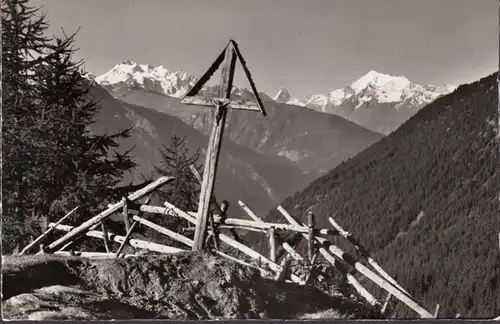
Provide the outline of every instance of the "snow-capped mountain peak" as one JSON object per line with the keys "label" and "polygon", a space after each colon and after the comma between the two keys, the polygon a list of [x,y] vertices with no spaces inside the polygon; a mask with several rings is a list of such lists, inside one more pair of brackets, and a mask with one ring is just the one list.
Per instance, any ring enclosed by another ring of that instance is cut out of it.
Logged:
{"label": "snow-capped mountain peak", "polygon": [[409,101],[417,105],[422,105],[430,102],[434,100],[439,96],[446,94],[454,90],[457,87],[449,85],[440,86],[426,85],[424,86],[412,83],[409,79],[403,76],[394,76],[382,73],[372,70],[349,85],[344,88],[337,89],[329,93],[313,95],[306,97],[305,100],[301,101],[303,106],[326,112],[340,106],[348,103],[353,106],[354,110],[358,109],[363,106],[372,105],[379,103],[393,103],[396,108]]}
{"label": "snow-capped mountain peak", "polygon": [[411,87],[411,83],[406,77],[400,76],[393,76],[377,72],[377,71],[372,70],[354,82],[349,86],[355,93],[359,93],[369,87],[376,88],[385,88],[389,90],[394,90],[399,91],[403,89]]}
{"label": "snow-capped mountain peak", "polygon": [[116,88],[124,86],[133,87],[133,86],[143,88],[149,91],[154,91],[175,97],[181,97],[196,83],[196,78],[182,70],[170,71],[161,65],[157,66],[142,64],[129,60],[125,60],[115,66],[107,72],[95,78],[96,82],[103,86],[107,87]]}
{"label": "snow-capped mountain peak", "polygon": [[311,109],[323,112],[335,114],[355,122],[372,130],[386,134],[393,130],[422,107],[440,97],[453,91],[457,86],[447,85],[438,86],[430,85],[421,85],[413,83],[407,78],[403,76],[393,76],[372,70],[345,87],[323,94],[316,94],[307,96],[303,100],[289,99],[287,104],[304,106]]}
{"label": "snow-capped mountain peak", "polygon": [[291,96],[289,92],[286,88],[281,88],[277,93],[273,99],[273,100],[281,103],[285,103],[291,100]]}

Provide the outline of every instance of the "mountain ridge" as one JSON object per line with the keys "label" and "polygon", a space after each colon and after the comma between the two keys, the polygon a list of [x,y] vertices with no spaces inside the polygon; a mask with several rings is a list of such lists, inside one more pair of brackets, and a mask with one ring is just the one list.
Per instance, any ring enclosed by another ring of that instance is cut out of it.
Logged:
{"label": "mountain ridge", "polygon": [[[273,100],[279,103],[301,106],[321,112],[338,115],[369,129],[386,135],[393,131],[422,107],[440,97],[455,90],[456,86],[447,84],[442,86],[424,85],[413,83],[403,76],[393,76],[372,70],[345,87],[333,90],[325,94],[317,94],[309,95],[302,99],[292,97],[287,89],[281,88],[273,98],[263,93],[264,98]],[[123,61],[107,72],[95,78],[96,82],[108,89],[113,93],[118,93],[129,90],[134,87],[156,92],[180,99],[195,84],[198,79],[182,70],[170,71],[160,65],[156,67],[131,61]],[[212,96],[217,93],[216,86],[204,86],[201,91],[205,95]],[[240,88],[233,86],[233,93],[240,94],[250,91],[244,88]]]}

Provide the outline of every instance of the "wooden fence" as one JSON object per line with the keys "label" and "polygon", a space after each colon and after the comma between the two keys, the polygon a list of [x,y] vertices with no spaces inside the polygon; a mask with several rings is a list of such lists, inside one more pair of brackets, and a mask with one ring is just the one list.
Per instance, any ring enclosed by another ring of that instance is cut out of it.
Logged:
{"label": "wooden fence", "polygon": [[[257,268],[263,275],[272,277],[276,280],[284,280],[303,285],[310,279],[310,274],[303,278],[286,270],[291,260],[305,261],[313,264],[319,254],[346,277],[349,284],[369,303],[375,307],[379,307],[383,312],[387,310],[389,299],[393,297],[411,308],[422,318],[437,318],[438,307],[433,315],[422,306],[382,268],[352,234],[346,231],[333,219],[329,218],[333,228],[315,228],[314,213],[309,212],[307,216],[308,224],[301,223],[281,206],[276,207],[287,223],[270,223],[255,214],[249,206],[239,200],[239,207],[250,219],[227,218],[227,202],[222,209],[212,196],[216,212],[210,215],[210,225],[206,229],[208,237],[214,238],[212,251],[220,256],[249,267]],[[168,217],[177,217],[182,218],[195,225],[197,221],[197,212],[183,211],[167,201],[163,206],[153,206],[148,204],[149,198],[142,203],[137,202],[173,179],[168,177],[161,177],[147,186],[131,194],[78,226],[72,226],[61,224],[75,212],[77,207],[57,222],[49,224],[49,229],[22,250],[21,254],[25,253],[55,230],[65,232],[63,236],[46,246],[40,245],[40,253],[51,253],[61,255],[77,255],[90,258],[105,258],[134,257],[135,255],[125,255],[121,252],[127,244],[136,249],[166,254],[184,252],[193,250],[194,244],[193,240],[182,234],[161,226],[150,219],[142,217],[143,213],[158,214]],[[225,230],[233,231],[237,230],[252,231],[265,234],[269,243],[269,255],[263,255],[239,240],[221,232]],[[185,249],[155,243],[131,237],[134,230],[140,224],[184,245]],[[69,249],[82,235],[102,239],[107,253],[76,251]],[[301,256],[290,243],[280,241],[276,234],[281,231],[302,235],[307,241],[307,256]],[[355,271],[370,280],[388,294],[383,305],[353,276]],[[121,211],[127,235],[121,236],[110,232],[106,226],[105,219]],[[354,246],[372,269],[331,242],[331,237],[341,237]],[[220,243],[236,250],[257,261],[253,264],[230,255],[219,248]],[[286,253],[278,264],[276,252],[280,245]],[[121,244],[116,252],[110,251],[110,241]],[[185,232],[193,229],[188,227]],[[354,272],[347,270],[353,268]]]}

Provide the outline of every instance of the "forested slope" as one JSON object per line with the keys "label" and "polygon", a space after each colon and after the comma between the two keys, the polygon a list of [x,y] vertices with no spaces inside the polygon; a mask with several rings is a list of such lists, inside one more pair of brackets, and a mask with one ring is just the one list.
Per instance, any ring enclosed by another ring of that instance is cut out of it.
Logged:
{"label": "forested slope", "polygon": [[[307,189],[288,198],[281,204],[292,214],[306,222],[307,209],[314,211],[319,227],[330,227],[328,217],[333,216],[339,224],[354,234],[376,257],[377,261],[432,312],[438,302],[441,306],[440,316],[454,317],[457,312],[464,317],[492,317],[500,312],[500,290],[498,236],[499,227],[498,200],[499,185],[497,128],[498,124],[498,96],[497,73],[472,84],[460,86],[456,91],[435,101],[424,108],[393,133],[315,181]],[[413,312],[403,305],[398,308],[398,316],[415,316]],[[277,211],[268,214],[268,220],[284,221]],[[265,239],[254,243],[264,249]]]}

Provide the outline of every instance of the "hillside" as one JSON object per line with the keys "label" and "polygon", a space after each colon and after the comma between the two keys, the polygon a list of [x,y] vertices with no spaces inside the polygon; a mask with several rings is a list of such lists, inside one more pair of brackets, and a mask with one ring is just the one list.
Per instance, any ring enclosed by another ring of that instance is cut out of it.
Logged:
{"label": "hillside", "polygon": [[[225,199],[229,201],[232,206],[237,206],[237,200],[241,199],[258,207],[261,212],[266,212],[284,198],[303,188],[314,179],[311,175],[306,175],[296,166],[291,162],[283,157],[262,155],[250,149],[232,142],[226,138],[223,142],[217,181],[215,189],[219,200]],[[132,153],[139,165],[137,169],[127,180],[141,180],[141,174],[149,175],[153,169],[153,164],[159,165],[160,156],[158,151],[162,144],[168,145],[172,133],[185,137],[189,148],[193,152],[200,147],[203,153],[207,145],[208,137],[184,123],[179,118],[142,107],[125,103],[115,99],[105,90],[98,86],[94,86],[91,95],[100,100],[100,104],[103,108],[92,128],[93,132],[102,133],[128,127],[135,126],[133,137],[120,142],[120,150],[125,150],[133,148]],[[204,154],[202,154],[200,163],[204,163]]]}
{"label": "hillside", "polygon": [[[255,150],[267,156],[283,156],[295,163],[303,170],[319,176],[382,138],[382,135],[368,130],[339,116],[321,113],[302,107],[278,103],[263,96],[264,103],[268,116],[264,117],[254,112],[242,111],[229,111],[225,136],[238,144]],[[210,124],[207,119],[214,109],[185,105],[181,104],[179,99],[135,87],[119,93],[110,92],[115,96],[128,103],[145,107],[180,118],[189,125],[199,130],[207,136],[210,131]],[[235,98],[249,95],[244,91],[234,92]]]}
{"label": "hillside", "polygon": [[[319,226],[330,227],[328,217],[333,217],[341,226],[350,231],[375,255],[376,260],[428,309],[433,309],[439,303],[442,317],[454,317],[457,312],[464,317],[492,317],[500,313],[500,261],[498,255],[498,189],[499,185],[497,128],[498,124],[498,96],[497,75],[495,74],[468,85],[463,85],[451,94],[438,99],[421,110],[393,133],[309,185],[305,190],[286,199],[282,204],[290,213],[306,221],[306,210],[314,211]],[[410,310],[400,305],[397,316],[413,316]],[[274,210],[267,219],[285,221]],[[267,242],[254,242],[262,247]]]}
{"label": "hillside", "polygon": [[2,262],[3,287],[2,314],[4,319],[17,320],[113,320],[136,319],[201,320],[214,319],[254,319],[333,318],[376,318],[376,314],[357,300],[338,291],[334,294],[328,294],[315,287],[283,283],[263,278],[257,270],[208,254],[196,253],[183,253],[159,256],[147,256],[121,259],[93,260],[76,257],[36,256],[4,256]]}

